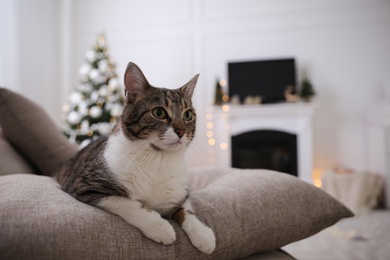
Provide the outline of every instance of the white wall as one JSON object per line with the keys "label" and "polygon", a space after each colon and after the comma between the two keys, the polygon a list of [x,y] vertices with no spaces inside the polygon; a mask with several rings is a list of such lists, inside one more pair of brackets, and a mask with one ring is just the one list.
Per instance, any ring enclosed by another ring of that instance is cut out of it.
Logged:
{"label": "white wall", "polygon": [[[166,1],[90,1],[74,1],[73,9],[74,19],[73,35],[74,57],[72,64],[74,75],[86,49],[94,40],[98,32],[106,30],[113,55],[119,64],[119,71],[123,72],[127,62],[131,60],[139,64],[152,83],[159,86],[178,87],[199,71],[201,75],[196,95],[198,110],[203,114],[213,95],[215,79],[218,76],[226,78],[226,62],[234,60],[247,60],[291,56],[297,59],[299,77],[306,70],[309,74],[318,94],[317,100],[320,105],[315,122],[314,136],[315,168],[326,169],[337,163],[343,163],[357,169],[365,169],[365,150],[362,114],[371,104],[379,99],[377,95],[380,87],[390,88],[390,1],[351,0],[335,1],[273,1],[235,0],[191,1],[174,0]],[[204,135],[203,123],[199,127],[199,134]],[[200,159],[196,164],[201,165],[205,157],[199,155]],[[201,144],[206,146],[204,137]]]}
{"label": "white wall", "polygon": [[1,51],[0,72],[0,85],[9,88],[25,95],[42,105],[48,112],[51,117],[59,123],[61,120],[61,104],[60,71],[61,73],[59,28],[60,22],[60,2],[48,0],[0,0],[0,23],[1,43],[0,47]]}
{"label": "white wall", "polygon": [[16,81],[17,77],[15,71],[16,70],[17,50],[15,38],[16,38],[16,10],[15,12],[16,5],[14,1],[10,0],[0,0],[0,35],[2,35],[0,42],[0,86],[10,88],[16,91],[17,85]]}
{"label": "white wall", "polygon": [[[201,74],[195,98],[200,118],[198,133],[201,138],[194,146],[195,161],[191,160],[191,165],[202,165],[208,154],[204,152],[206,146],[204,115],[213,95],[216,76],[227,77],[227,61],[257,59],[292,56],[297,60],[299,80],[303,71],[307,71],[318,93],[317,100],[320,106],[314,123],[314,164],[316,169],[327,169],[340,162],[357,169],[366,169],[363,116],[369,106],[381,99],[379,88],[390,88],[390,0],[320,0],[316,1],[300,0],[173,0],[157,1],[93,0],[71,1],[64,10],[57,11],[60,5],[43,0],[36,0],[40,6],[36,12],[43,14],[43,9],[48,8],[66,17],[60,21],[68,24],[68,33],[59,34],[42,20],[33,22],[44,31],[33,42],[36,51],[50,49],[55,56],[41,60],[39,53],[28,53],[30,37],[38,35],[25,31],[21,55],[29,61],[23,63],[23,69],[29,78],[23,80],[23,86],[33,82],[45,82],[44,92],[49,91],[56,102],[49,102],[42,93],[28,92],[31,97],[40,101],[48,109],[59,111],[58,100],[62,100],[78,82],[77,71],[82,62],[86,50],[93,44],[98,33],[106,31],[113,58],[118,62],[118,72],[122,74],[128,61],[134,61],[142,68],[152,84],[163,87],[179,87],[197,73]],[[70,54],[60,71],[51,72],[58,59],[56,40],[62,35],[61,44]],[[61,91],[58,87],[47,88],[57,78],[66,84]],[[27,23],[32,14],[22,11],[27,16],[20,21]],[[42,19],[57,20],[45,12]],[[28,7],[28,1],[18,0]],[[69,75],[70,79],[60,76]]]}

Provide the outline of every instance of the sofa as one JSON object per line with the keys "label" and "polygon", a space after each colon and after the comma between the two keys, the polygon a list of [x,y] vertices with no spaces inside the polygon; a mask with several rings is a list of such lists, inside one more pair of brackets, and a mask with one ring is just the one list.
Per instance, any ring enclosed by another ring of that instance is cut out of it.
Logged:
{"label": "sofa", "polygon": [[352,212],[341,203],[320,189],[293,176],[278,172],[260,169],[242,169],[211,167],[189,169],[190,183],[189,193],[198,217],[215,231],[217,247],[210,256],[195,249],[177,223],[171,222],[176,232],[176,241],[168,246],[157,243],[143,236],[140,231],[117,216],[101,209],[78,201],[63,191],[53,177],[60,165],[78,152],[78,146],[69,142],[40,106],[22,95],[0,87],[0,250],[0,259],[251,259],[295,259],[280,248],[288,244],[311,236],[345,218],[353,216]]}

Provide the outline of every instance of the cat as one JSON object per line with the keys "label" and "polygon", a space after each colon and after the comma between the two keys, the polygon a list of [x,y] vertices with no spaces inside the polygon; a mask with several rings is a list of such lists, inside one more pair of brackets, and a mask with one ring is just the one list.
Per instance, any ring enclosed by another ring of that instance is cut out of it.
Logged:
{"label": "cat", "polygon": [[130,61],[126,69],[124,78],[125,104],[122,116],[110,135],[93,141],[79,152],[64,165],[57,175],[57,179],[63,190],[82,202],[99,207],[119,216],[132,225],[138,228],[147,237],[155,241],[166,245],[171,244],[175,241],[176,235],[172,226],[165,218],[171,218],[178,222],[189,238],[192,244],[201,251],[210,255],[216,247],[216,241],[214,232],[197,218],[191,205],[188,189],[188,177],[184,158],[185,150],[194,138],[196,121],[196,114],[191,101],[199,74],[195,76],[186,84],[180,88],[173,90],[153,87],[148,82],[140,68]]}

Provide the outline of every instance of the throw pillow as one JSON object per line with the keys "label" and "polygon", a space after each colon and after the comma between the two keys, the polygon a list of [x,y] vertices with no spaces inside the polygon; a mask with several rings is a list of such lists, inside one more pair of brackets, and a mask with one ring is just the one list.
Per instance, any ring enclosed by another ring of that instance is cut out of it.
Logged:
{"label": "throw pillow", "polygon": [[21,156],[9,143],[3,136],[2,132],[0,127],[0,176],[3,175],[17,173],[35,173],[35,170],[26,159]]}
{"label": "throw pillow", "polygon": [[60,129],[55,125],[47,114],[39,105],[28,99],[8,89],[0,88],[0,125],[4,135],[15,148],[19,151],[38,168],[41,174],[48,175],[52,174],[59,165],[61,163],[73,156],[78,150],[77,146],[70,143],[65,136],[60,133]]}
{"label": "throw pillow", "polygon": [[136,228],[127,223],[119,217],[100,209],[80,202],[62,191],[54,179],[45,176],[27,175],[9,175],[0,177],[0,208],[8,208],[0,212],[0,258],[9,259],[37,258],[44,257],[48,259],[202,259],[238,259],[261,252],[268,252],[293,242],[310,236],[346,217],[354,215],[346,207],[323,191],[290,175],[266,170],[248,170],[216,168],[199,168],[190,171],[190,195],[198,217],[213,229],[216,236],[217,244],[215,251],[210,255],[204,254],[194,248],[186,235],[176,222],[170,221],[176,232],[176,240],[172,245],[166,246],[155,242],[147,238]]}

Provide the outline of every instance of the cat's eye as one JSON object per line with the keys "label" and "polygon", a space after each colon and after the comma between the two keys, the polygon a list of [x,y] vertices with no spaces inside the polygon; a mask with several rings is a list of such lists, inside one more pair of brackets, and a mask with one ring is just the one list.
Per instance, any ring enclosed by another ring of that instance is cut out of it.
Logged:
{"label": "cat's eye", "polygon": [[191,121],[193,119],[193,115],[192,111],[188,110],[187,111],[183,113],[183,119],[186,121]]}
{"label": "cat's eye", "polygon": [[152,109],[152,115],[157,119],[165,119],[167,118],[167,114],[164,108],[160,107],[159,107]]}

